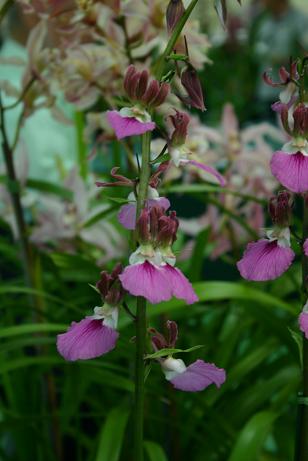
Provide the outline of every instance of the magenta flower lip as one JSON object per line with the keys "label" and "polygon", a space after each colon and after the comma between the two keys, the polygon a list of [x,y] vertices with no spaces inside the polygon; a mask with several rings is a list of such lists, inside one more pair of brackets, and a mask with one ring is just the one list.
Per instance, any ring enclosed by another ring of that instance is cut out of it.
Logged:
{"label": "magenta flower lip", "polygon": [[133,264],[126,267],[120,277],[123,287],[130,293],[135,296],[141,296],[145,298],[150,302],[154,304],[170,300],[173,296],[179,299],[183,299],[188,305],[198,301],[198,298],[195,293],[191,284],[179,269],[175,268],[168,264],[158,266],[147,261],[141,263]]}
{"label": "magenta flower lip", "polygon": [[207,363],[199,359],[188,366],[184,372],[180,373],[170,380],[174,388],[177,389],[188,392],[198,392],[203,390],[212,384],[215,384],[218,389],[225,382],[226,378],[226,374],[224,369],[216,367],[217,366],[211,363]]}
{"label": "magenta flower lip", "polygon": [[271,241],[266,239],[262,239],[255,242],[249,243],[245,251],[242,259],[236,264],[242,277],[248,280],[255,281],[266,281],[275,279],[282,275],[291,265],[295,256],[295,254],[291,248],[286,248],[279,245],[277,240]]}
{"label": "magenta flower lip", "polygon": [[155,123],[150,121],[148,122],[143,122],[139,121],[135,118],[131,117],[125,117],[121,116],[119,112],[114,110],[115,111],[107,111],[107,117],[108,121],[115,132],[117,139],[122,139],[126,137],[143,134],[149,131],[153,131],[155,127]]}
{"label": "magenta flower lip", "polygon": [[58,351],[66,360],[71,361],[91,359],[105,354],[114,349],[119,335],[117,331],[105,325],[101,319],[94,319],[91,317],[87,317],[78,322],[72,322],[66,333],[60,334],[57,337],[57,347]]}
{"label": "magenta flower lip", "polygon": [[289,153],[282,151],[278,151],[274,153],[271,162],[271,169],[272,173],[281,184],[292,192],[301,193],[308,191],[308,156],[304,155],[300,152],[294,153]]}

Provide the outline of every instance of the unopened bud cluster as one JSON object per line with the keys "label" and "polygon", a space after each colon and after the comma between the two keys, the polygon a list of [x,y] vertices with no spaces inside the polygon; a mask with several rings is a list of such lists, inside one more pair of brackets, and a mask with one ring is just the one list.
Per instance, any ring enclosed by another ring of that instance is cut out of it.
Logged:
{"label": "unopened bud cluster", "polygon": [[102,271],[100,274],[100,280],[96,283],[96,287],[99,291],[101,295],[104,302],[111,306],[118,306],[120,303],[124,295],[124,291],[120,282],[119,277],[123,270],[122,264],[118,263],[110,274],[106,271]]}

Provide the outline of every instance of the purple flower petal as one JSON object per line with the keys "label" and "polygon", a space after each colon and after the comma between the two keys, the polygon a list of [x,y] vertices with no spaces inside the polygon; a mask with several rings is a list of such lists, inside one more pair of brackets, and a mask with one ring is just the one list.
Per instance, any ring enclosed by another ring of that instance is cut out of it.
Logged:
{"label": "purple flower petal", "polygon": [[187,304],[193,304],[199,300],[191,284],[188,280],[179,269],[167,264],[168,265],[162,266],[169,284],[171,285],[172,293],[176,298],[185,300]]}
{"label": "purple flower petal", "polygon": [[118,214],[118,220],[123,227],[130,230],[134,230],[136,225],[136,203],[130,203],[132,204],[127,204],[121,207]]}
{"label": "purple flower petal", "polygon": [[218,368],[213,364],[204,362],[203,360],[197,360],[197,361],[188,366],[185,372],[181,373],[174,378],[170,381],[176,389],[178,389],[189,392],[195,392],[202,391],[211,384],[215,384],[219,388],[224,382],[226,378],[226,374],[224,369]]}
{"label": "purple flower petal", "polygon": [[259,281],[263,281],[276,279],[288,269],[294,259],[295,255],[291,248],[285,248],[278,245],[277,241],[270,241],[265,239],[261,239],[256,242],[249,243],[245,251],[242,259],[237,264],[237,265],[242,277],[248,280]]}
{"label": "purple flower petal", "polygon": [[209,173],[217,179],[219,183],[222,187],[225,186],[226,182],[225,178],[214,168],[210,166],[205,165],[199,162],[192,160],[190,160],[187,162]]}
{"label": "purple flower petal", "polygon": [[306,339],[308,339],[308,312],[303,311],[300,315],[299,318],[299,323],[300,329],[305,335]]}
{"label": "purple flower petal", "polygon": [[119,277],[124,288],[134,296],[142,296],[149,300],[153,304],[154,304],[171,299],[172,293],[170,283],[163,269],[154,265],[147,261],[143,262],[145,263],[127,266]]}
{"label": "purple flower petal", "polygon": [[272,173],[281,184],[293,192],[298,193],[306,192],[308,189],[308,157],[303,155],[300,151],[295,154],[289,154],[282,151],[276,151],[271,160],[271,169]]}
{"label": "purple flower petal", "polygon": [[146,206],[150,209],[154,206],[159,206],[165,210],[169,209],[170,207],[170,201],[165,197],[159,197],[161,198],[153,199],[148,199],[146,202]]}
{"label": "purple flower petal", "polygon": [[303,247],[305,256],[308,256],[308,238],[307,238],[304,243]]}
{"label": "purple flower petal", "polygon": [[57,337],[57,348],[59,353],[68,361],[91,359],[105,354],[114,348],[119,335],[118,332],[111,328],[104,325],[101,320],[95,320],[89,317],[82,319],[79,323],[73,322],[66,333],[60,334]]}
{"label": "purple flower petal", "polygon": [[122,117],[118,111],[107,111],[107,118],[109,123],[114,130],[116,134],[117,139],[121,139],[129,136],[138,135],[142,134],[148,131],[152,131],[155,127],[155,122],[141,122],[132,117]]}

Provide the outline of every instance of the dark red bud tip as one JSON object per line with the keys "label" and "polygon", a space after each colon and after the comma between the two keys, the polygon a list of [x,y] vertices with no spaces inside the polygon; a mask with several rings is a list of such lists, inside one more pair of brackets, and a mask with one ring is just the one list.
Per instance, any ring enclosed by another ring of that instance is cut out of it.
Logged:
{"label": "dark red bud tip", "polygon": [[184,112],[180,112],[176,110],[176,111],[175,115],[171,115],[170,118],[174,127],[174,132],[172,133],[171,140],[171,144],[174,145],[181,145],[185,143],[187,135],[188,127],[190,119],[188,115]]}
{"label": "dark red bud tip", "polygon": [[138,234],[139,240],[141,243],[145,243],[149,242],[151,238],[149,230],[149,212],[146,208],[144,209],[143,209],[137,222],[136,227]]}
{"label": "dark red bud tip", "polygon": [[169,34],[171,34],[178,22],[183,15],[185,11],[185,9],[182,0],[170,0],[169,4],[168,5],[166,15],[167,29]]}
{"label": "dark red bud tip", "polygon": [[205,108],[203,94],[201,84],[197,72],[191,64],[181,73],[181,82],[187,93],[188,97],[186,100],[187,104],[200,110],[204,112]]}
{"label": "dark red bud tip", "polygon": [[135,66],[131,65],[130,65],[127,70],[124,78],[124,82],[123,85],[125,90],[128,95],[130,90],[130,85],[131,79],[134,75],[136,73],[136,69]]}
{"label": "dark red bud tip", "polygon": [[178,227],[178,220],[177,220],[175,212],[171,212],[169,216],[163,216],[159,218],[159,228],[158,232],[157,241],[160,245],[165,246],[173,245],[172,244],[176,239],[176,235]]}
{"label": "dark red bud tip", "polygon": [[136,90],[136,98],[141,100],[147,88],[148,84],[149,74],[147,70],[143,70],[140,75],[139,81]]}
{"label": "dark red bud tip", "polygon": [[172,348],[174,348],[175,347],[178,336],[178,327],[176,322],[168,320],[166,323],[166,326],[169,332],[168,343],[169,343],[168,346]]}
{"label": "dark red bud tip", "polygon": [[124,291],[121,284],[119,280],[119,276],[123,268],[121,263],[118,263],[114,268],[110,276],[107,271],[102,271],[100,274],[100,280],[96,284],[97,289],[99,290],[102,297],[105,302],[111,305],[115,306],[119,305],[124,294]]}
{"label": "dark red bud tip", "polygon": [[164,214],[164,209],[158,206],[153,206],[150,211],[150,232],[153,240],[155,240],[157,237],[159,230],[159,220]]}
{"label": "dark red bud tip", "polygon": [[293,197],[291,193],[286,190],[278,192],[277,196],[272,197],[269,201],[269,207],[268,205],[270,215],[273,222],[273,224],[277,225],[281,227],[288,227],[290,223],[293,201]]}
{"label": "dark red bud tip", "polygon": [[169,84],[164,82],[165,83],[162,83],[155,97],[149,104],[152,107],[157,107],[164,103],[165,100],[168,95],[170,89],[170,85]]}
{"label": "dark red bud tip", "polygon": [[306,136],[308,133],[308,107],[305,106],[305,104],[301,103],[297,105],[297,106],[293,113],[294,125],[294,134],[300,136]]}

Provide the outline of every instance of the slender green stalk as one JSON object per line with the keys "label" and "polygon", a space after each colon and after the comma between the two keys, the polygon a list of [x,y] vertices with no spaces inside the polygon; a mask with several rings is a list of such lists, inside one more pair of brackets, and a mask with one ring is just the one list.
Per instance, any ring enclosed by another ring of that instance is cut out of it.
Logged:
{"label": "slender green stalk", "polygon": [[[296,460],[301,461],[308,461],[308,341],[303,337],[303,383],[301,403],[299,403],[300,408],[299,423],[298,444]],[[303,254],[302,261],[302,277],[304,300],[306,302],[308,295],[308,257]],[[308,212],[307,195],[304,199],[303,224],[303,242],[308,236]]]}
{"label": "slender green stalk", "polygon": [[156,79],[160,80],[163,74],[165,65],[166,59],[170,54],[172,52],[180,34],[194,8],[199,0],[192,0],[185,12],[176,25],[164,51],[162,55],[159,59],[155,67],[155,72],[154,72]]}
{"label": "slender green stalk", "polygon": [[[144,415],[144,396],[145,392],[144,385],[144,380],[145,368],[144,359],[146,344],[146,299],[138,296],[137,300],[136,323],[136,346],[135,369],[135,396],[134,419],[134,461],[143,461],[143,437]],[[150,167],[149,163],[150,159],[150,148],[151,134],[147,133],[142,136],[142,159],[138,192],[137,203],[137,216],[138,218],[144,205],[146,199],[150,173]]]}

